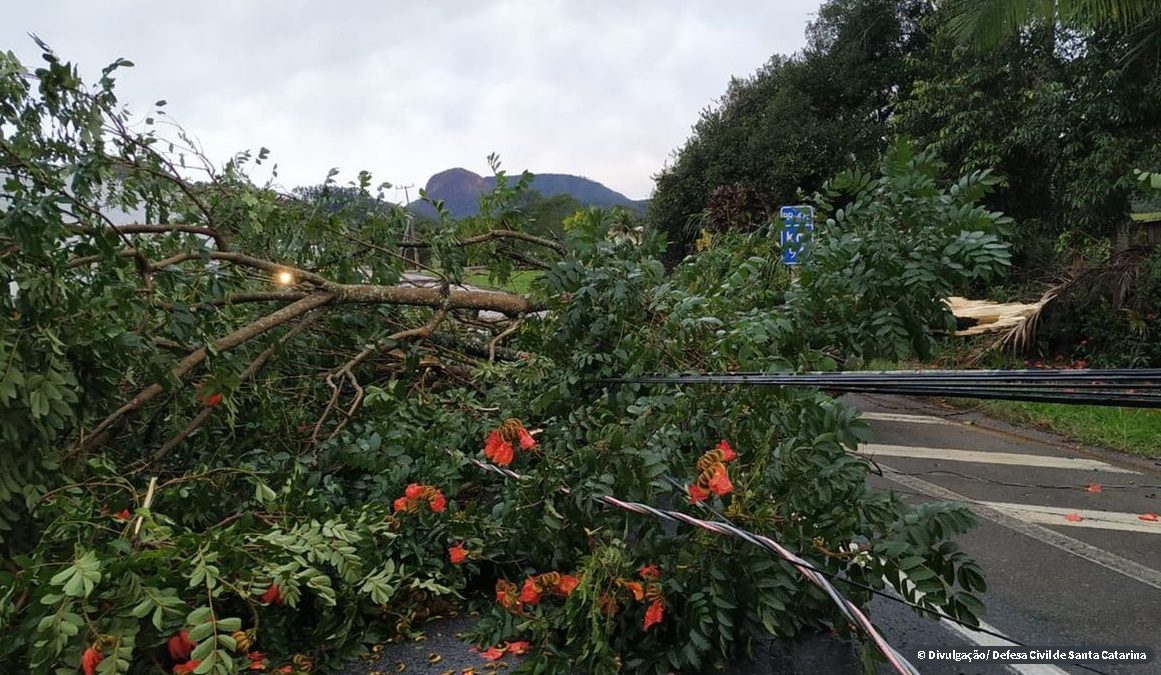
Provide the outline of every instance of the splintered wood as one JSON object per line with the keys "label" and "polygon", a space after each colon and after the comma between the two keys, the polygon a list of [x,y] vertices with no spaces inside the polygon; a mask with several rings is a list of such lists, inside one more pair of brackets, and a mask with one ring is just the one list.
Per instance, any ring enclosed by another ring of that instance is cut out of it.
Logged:
{"label": "splintered wood", "polygon": [[970,326],[957,330],[954,334],[958,336],[971,336],[1003,331],[1011,330],[1022,324],[1041,309],[1045,300],[1030,304],[1018,303],[1000,303],[987,300],[972,300],[960,297],[952,297],[945,300],[957,320],[957,325],[973,322]]}

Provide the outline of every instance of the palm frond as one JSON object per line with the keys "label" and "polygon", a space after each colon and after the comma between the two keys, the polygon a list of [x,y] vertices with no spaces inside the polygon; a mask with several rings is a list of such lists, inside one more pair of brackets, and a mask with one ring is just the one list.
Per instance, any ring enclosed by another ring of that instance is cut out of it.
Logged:
{"label": "palm frond", "polygon": [[1161,4],[1156,0],[946,0],[942,8],[946,13],[949,31],[962,44],[985,48],[993,47],[1026,26],[1038,23],[1063,23],[1077,27],[1090,28],[1101,26],[1111,26],[1128,33],[1135,33],[1148,24],[1154,24],[1161,12]]}

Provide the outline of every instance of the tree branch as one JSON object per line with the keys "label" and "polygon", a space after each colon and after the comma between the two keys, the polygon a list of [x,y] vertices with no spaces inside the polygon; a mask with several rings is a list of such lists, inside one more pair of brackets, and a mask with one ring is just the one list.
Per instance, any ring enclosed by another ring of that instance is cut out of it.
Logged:
{"label": "tree branch", "polygon": [[[497,239],[516,239],[532,243],[552,249],[562,255],[567,253],[566,247],[561,243],[522,232],[513,230],[493,230],[487,233],[463,239],[457,243],[461,246],[469,246]],[[398,246],[409,248],[428,248],[433,246],[426,242],[401,242]]]}
{"label": "tree branch", "polygon": [[[171,377],[180,380],[207,358],[209,348],[218,353],[232,349],[283,323],[331,302],[335,298],[329,293],[315,293],[261,318],[217,340],[207,347],[199,348],[182,359],[170,372]],[[144,389],[98,424],[87,439],[83,439],[69,455],[82,454],[89,449],[107,440],[110,428],[126,415],[136,411],[164,392],[164,385],[155,382]]]}
{"label": "tree branch", "polygon": [[[324,311],[320,310],[308,316],[288,331],[280,338],[261,353],[238,375],[238,384],[245,382],[260,370],[279,347],[300,333],[323,316]],[[151,463],[155,463],[163,459],[182,443],[210,417],[217,408],[205,404],[195,417],[177,434],[165,442],[154,455]]]}
{"label": "tree branch", "polygon": [[202,235],[213,238],[218,249],[225,251],[230,249],[224,236],[212,228],[193,225],[177,224],[130,224],[128,225],[109,225],[105,227],[100,227],[88,225],[77,225],[68,227],[72,231],[83,234],[96,234],[106,230],[121,234],[159,234],[179,232]]}
{"label": "tree branch", "polygon": [[377,344],[366,347],[344,364],[339,370],[328,375],[326,379],[332,391],[332,395],[325,410],[316,424],[312,434],[312,442],[317,443],[319,432],[337,402],[343,386],[335,382],[336,376],[342,376],[351,383],[356,393],[351,405],[344,413],[344,417],[329,434],[327,440],[334,437],[354,415],[362,401],[365,393],[352,370],[373,354],[383,349],[384,343],[408,340],[422,340],[432,335],[449,312],[446,307],[441,307],[435,312],[430,320],[423,326],[397,332],[381,340]]}

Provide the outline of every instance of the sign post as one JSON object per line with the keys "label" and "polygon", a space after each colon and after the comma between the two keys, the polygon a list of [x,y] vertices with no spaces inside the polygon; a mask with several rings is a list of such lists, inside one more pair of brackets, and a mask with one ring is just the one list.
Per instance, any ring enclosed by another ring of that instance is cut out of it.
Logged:
{"label": "sign post", "polygon": [[780,214],[783,225],[780,234],[780,243],[783,263],[788,266],[799,265],[802,251],[802,241],[813,234],[814,226],[814,208],[810,206],[781,206]]}

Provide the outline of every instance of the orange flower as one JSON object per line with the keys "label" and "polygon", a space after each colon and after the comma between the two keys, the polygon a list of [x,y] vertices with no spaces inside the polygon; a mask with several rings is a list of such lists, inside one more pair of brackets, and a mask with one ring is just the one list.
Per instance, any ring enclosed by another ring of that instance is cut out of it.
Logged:
{"label": "orange flower", "polygon": [[523,654],[528,651],[530,644],[526,641],[514,641],[507,644],[507,652],[514,655],[518,655]]}
{"label": "orange flower", "polygon": [[510,464],[514,457],[514,449],[511,443],[503,438],[498,430],[493,430],[489,435],[486,440],[484,452],[486,457],[499,466],[506,466]]}
{"label": "orange flower", "polygon": [[393,506],[395,513],[406,510],[411,502],[405,497],[400,497],[394,501]]}
{"label": "orange flower", "polygon": [[534,579],[529,576],[524,583],[519,596],[519,600],[524,603],[536,605],[540,599],[540,592]]}
{"label": "orange flower", "polygon": [[649,579],[660,579],[660,573],[658,567],[654,564],[650,564],[648,565],[644,565],[639,569],[639,573],[642,578]]}
{"label": "orange flower", "polygon": [[729,479],[727,471],[724,465],[719,463],[713,469],[713,474],[708,482],[709,489],[720,497],[733,491],[733,487]]}
{"label": "orange flower", "polygon": [[84,675],[95,675],[96,669],[103,659],[103,655],[95,648],[90,645],[83,653],[81,660],[81,664]]}
{"label": "orange flower", "polygon": [[644,622],[644,630],[648,630],[651,626],[661,622],[663,618],[663,605],[661,600],[655,600],[649,607],[646,612]]}
{"label": "orange flower", "polygon": [[557,592],[564,596],[568,596],[576,588],[580,581],[575,576],[569,575],[562,575],[556,586]]}
{"label": "orange flower", "polygon": [[405,490],[405,497],[408,499],[419,499],[423,494],[424,490],[424,486],[416,483],[412,483],[407,486]]}
{"label": "orange flower", "polygon": [[690,503],[693,504],[703,501],[709,498],[709,493],[697,485],[695,484],[690,484],[688,488]]}
{"label": "orange flower", "polygon": [[461,564],[466,558],[466,552],[462,544],[456,544],[448,549],[449,557],[452,564]]}
{"label": "orange flower", "polygon": [[438,513],[445,511],[447,502],[442,492],[436,491],[430,501],[430,507],[433,512]]}
{"label": "orange flower", "polygon": [[126,522],[130,520],[132,516],[128,509],[122,509],[122,510],[113,516],[112,515],[113,520],[120,522]]}
{"label": "orange flower", "polygon": [[480,653],[481,657],[490,661],[496,661],[504,655],[506,649],[496,646],[494,646]]}
{"label": "orange flower", "polygon": [[249,668],[251,670],[264,670],[266,657],[263,653],[255,651],[247,653],[246,657],[251,661]]}
{"label": "orange flower", "polygon": [[737,455],[728,442],[724,439],[719,442],[715,449],[721,450],[723,454],[723,461],[727,462],[735,459]]}
{"label": "orange flower", "polygon": [[266,592],[260,597],[260,601],[267,604],[282,604],[282,600],[280,590],[277,585],[272,583]]}
{"label": "orange flower", "polygon": [[186,663],[175,665],[172,671],[175,674],[193,674],[200,664],[200,660],[191,660]]}
{"label": "orange flower", "polygon": [[287,675],[294,672],[294,666],[288,664],[281,667],[275,672]]}
{"label": "orange flower", "polygon": [[630,590],[636,600],[640,601],[644,599],[644,591],[641,583],[636,581],[629,581],[627,582],[622,582],[622,586],[627,589]]}
{"label": "orange flower", "polygon": [[519,433],[519,444],[522,449],[530,449],[536,446],[536,441],[527,430],[520,426]]}
{"label": "orange flower", "polygon": [[190,654],[196,645],[189,638],[189,634],[187,630],[182,630],[168,639],[167,644],[168,653],[174,661],[183,661],[189,658]]}

